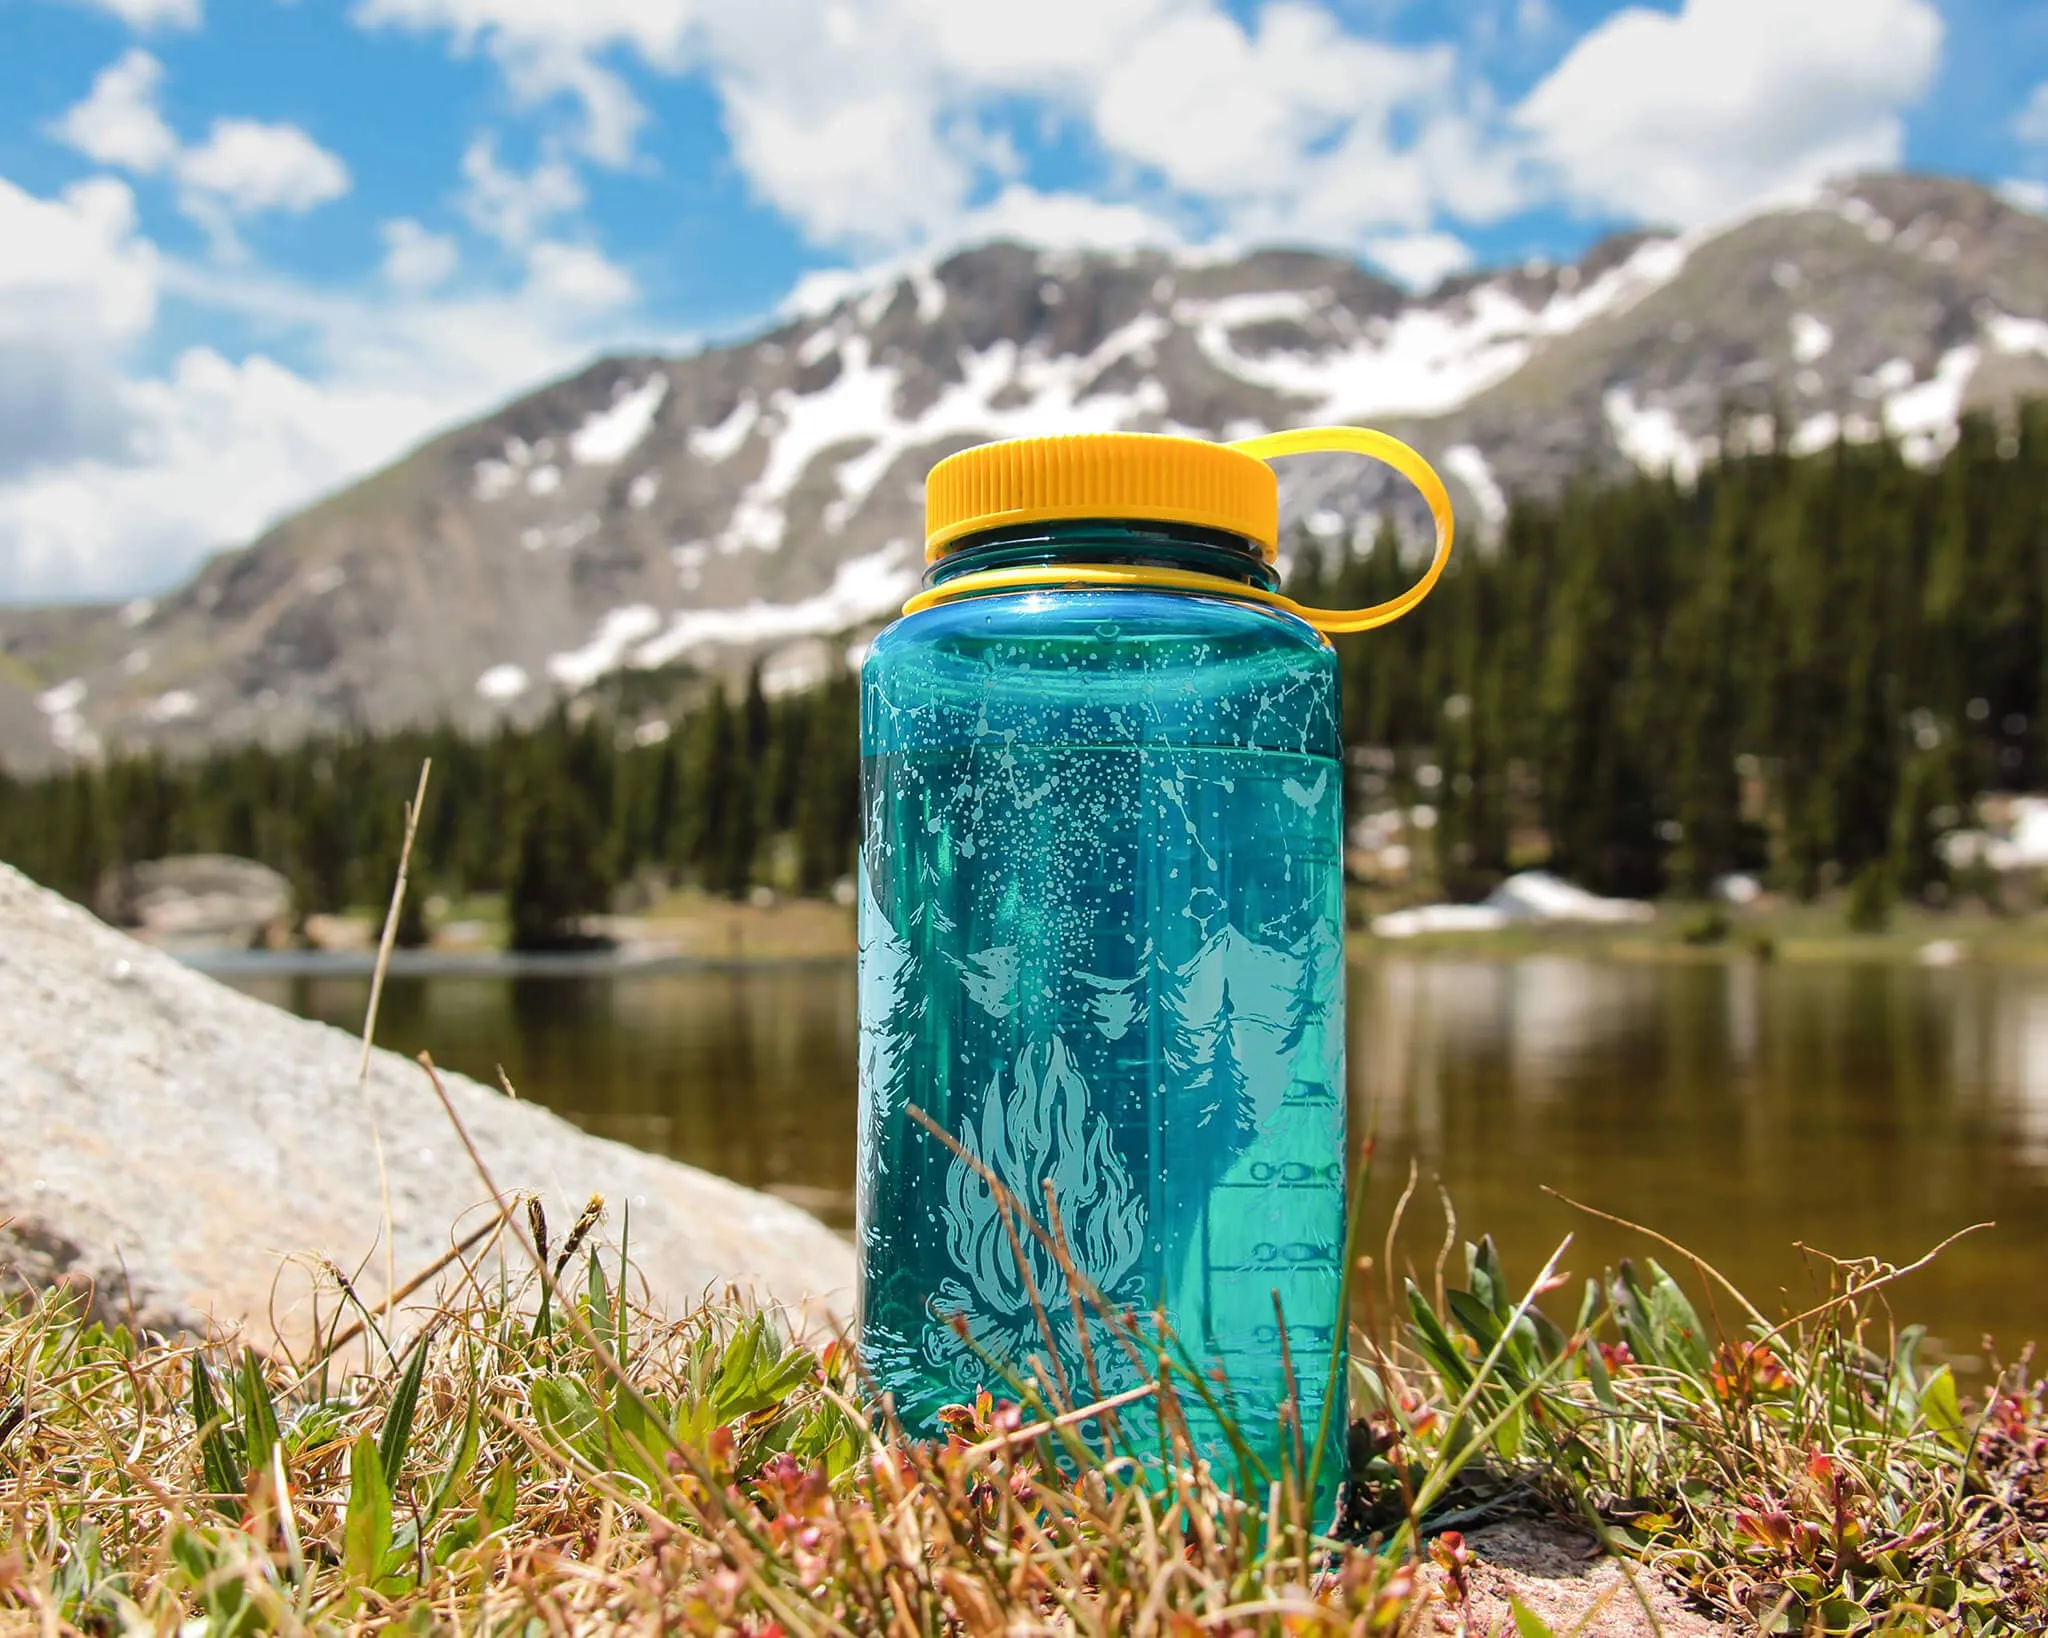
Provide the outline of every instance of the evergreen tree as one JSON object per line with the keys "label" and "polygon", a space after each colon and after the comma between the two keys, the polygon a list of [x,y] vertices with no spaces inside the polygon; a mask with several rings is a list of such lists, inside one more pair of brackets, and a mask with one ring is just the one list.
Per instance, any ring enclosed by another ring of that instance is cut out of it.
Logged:
{"label": "evergreen tree", "polygon": [[1741,832],[1740,789],[1736,768],[1740,678],[1737,605],[1746,565],[1741,550],[1741,491],[1733,484],[1716,484],[1710,523],[1697,560],[1687,566],[1693,594],[1673,620],[1668,653],[1675,734],[1671,743],[1670,834],[1675,840],[1669,864],[1671,883],[1680,893],[1704,897],[1715,879],[1736,867]]}
{"label": "evergreen tree", "polygon": [[609,885],[598,868],[596,828],[588,806],[560,786],[542,786],[517,810],[514,822],[507,900],[510,947],[517,951],[545,951],[579,947],[590,942],[580,928],[580,919],[605,908]]}
{"label": "evergreen tree", "polygon": [[759,838],[755,814],[755,786],[752,766],[744,755],[744,727],[720,690],[714,690],[697,729],[697,757],[692,784],[701,796],[692,856],[708,889],[736,899],[743,896],[751,882],[753,862]]}

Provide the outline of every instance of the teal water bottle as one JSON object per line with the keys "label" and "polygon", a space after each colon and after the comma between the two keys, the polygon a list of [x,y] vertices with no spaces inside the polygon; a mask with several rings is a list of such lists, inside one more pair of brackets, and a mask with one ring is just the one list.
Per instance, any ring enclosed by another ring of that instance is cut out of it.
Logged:
{"label": "teal water bottle", "polygon": [[[1315,1472],[1317,1519],[1330,1521],[1346,1429],[1340,1371],[1346,1194],[1342,755],[1336,656],[1323,632],[1385,624],[1426,595],[1450,548],[1449,504],[1435,475],[1405,445],[1356,429],[1316,429],[1230,446],[1132,433],[1020,440],[967,449],[934,467],[927,486],[928,586],[874,642],[861,668],[864,833],[860,860],[859,1325],[864,1364],[911,1434],[935,1435],[941,1407],[1030,1382],[1078,1407],[1143,1388],[1167,1357],[1195,1451],[1228,1483]],[[1394,603],[1351,614],[1301,610],[1276,592],[1277,484],[1265,457],[1336,448],[1387,459],[1421,486],[1439,525],[1430,572]],[[1159,1449],[1154,1402],[1137,1398],[1117,1418],[1131,1449]],[[1247,1472],[1226,1420],[1258,1466]]]}

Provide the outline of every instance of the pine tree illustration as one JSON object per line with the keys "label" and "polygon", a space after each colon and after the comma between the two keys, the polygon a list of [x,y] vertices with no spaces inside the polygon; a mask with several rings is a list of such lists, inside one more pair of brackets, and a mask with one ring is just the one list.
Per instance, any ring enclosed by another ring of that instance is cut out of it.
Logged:
{"label": "pine tree illustration", "polygon": [[1214,1164],[1213,1180],[1221,1176],[1257,1133],[1256,1106],[1237,1051],[1235,1018],[1228,978],[1223,981],[1213,1040],[1207,1062],[1190,1091],[1200,1111],[1196,1123],[1205,1165]]}
{"label": "pine tree illustration", "polygon": [[1322,940],[1312,933],[1297,946],[1300,960],[1298,975],[1289,992],[1284,1030],[1279,1045],[1291,1067],[1291,1082],[1320,1086],[1333,1097],[1342,1089],[1327,1085],[1330,1057],[1326,1035],[1330,1022],[1332,959]]}
{"label": "pine tree illustration", "polygon": [[1228,977],[1222,985],[1216,1024],[1206,1065],[1188,1092],[1197,1107],[1192,1185],[1181,1197],[1181,1211],[1199,1213],[1201,1284],[1203,1293],[1203,1346],[1213,1349],[1219,1340],[1210,1333],[1213,1312],[1206,1295],[1211,1289],[1215,1248],[1213,1237],[1215,1188],[1257,1134],[1255,1103],[1236,1047],[1236,1028]]}

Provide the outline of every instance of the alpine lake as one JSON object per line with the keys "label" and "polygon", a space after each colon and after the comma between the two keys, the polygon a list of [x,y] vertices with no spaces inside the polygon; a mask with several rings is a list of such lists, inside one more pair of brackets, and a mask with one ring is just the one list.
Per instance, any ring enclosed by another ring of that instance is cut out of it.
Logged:
{"label": "alpine lake", "polygon": [[[1688,1259],[1595,1211],[1653,1229],[1728,1276],[1768,1314],[1801,1312],[1826,1292],[1832,1258],[1877,1258],[1902,1267],[1968,1229],[1890,1289],[1891,1319],[1927,1326],[1931,1347],[1966,1375],[2048,1333],[2048,963],[1925,967],[1898,961],[1621,961],[1568,954],[1373,954],[1348,965],[1348,1066],[1354,1139],[1373,1138],[1365,1246],[1374,1260],[1362,1300],[1387,1313],[1390,1221],[1412,1172],[1416,1181],[1392,1246],[1391,1274],[1430,1283],[1448,1245],[1447,1278],[1462,1284],[1464,1239],[1491,1233],[1515,1282],[1531,1281],[1564,1238],[1572,1286],[1547,1300],[1568,1321],[1582,1280],[1626,1256],[1659,1258],[1707,1303],[1716,1296]],[[851,959],[728,967],[392,972],[382,994],[379,1043],[514,1088],[587,1128],[781,1195],[843,1230],[852,1227],[857,1000]],[[237,987],[304,1016],[360,1030],[369,977],[256,968],[222,973]]]}

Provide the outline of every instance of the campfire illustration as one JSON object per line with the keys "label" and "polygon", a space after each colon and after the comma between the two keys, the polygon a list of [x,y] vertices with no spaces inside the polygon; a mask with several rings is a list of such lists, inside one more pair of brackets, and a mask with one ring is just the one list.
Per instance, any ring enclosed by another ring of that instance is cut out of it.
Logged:
{"label": "campfire illustration", "polygon": [[[1082,1306],[1094,1340],[1105,1327],[1090,1303],[1089,1287],[1115,1305],[1144,1248],[1144,1204],[1111,1141],[1107,1121],[1091,1113],[1089,1088],[1064,1043],[1057,1036],[1022,1048],[1007,1079],[1000,1070],[984,1092],[979,1113],[958,1138],[1022,1210],[1043,1221],[1047,1181],[1051,1183],[1070,1259],[1083,1279]],[[944,1280],[933,1306],[942,1316],[963,1318],[972,1345],[951,1324],[932,1328],[925,1347],[932,1364],[946,1370],[963,1393],[985,1383],[989,1372],[984,1356],[1021,1369],[1031,1353],[1045,1351],[1047,1325],[1061,1354],[1069,1354],[1077,1342],[1074,1306],[1062,1262],[1016,1218],[1006,1227],[996,1191],[975,1167],[956,1155],[949,1170],[942,1215],[949,1255],[963,1277]],[[1123,1357],[1112,1344],[1094,1351],[1105,1365]],[[1034,1286],[1045,1313],[1043,1325],[1032,1303]]]}

